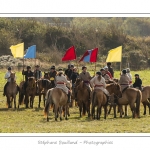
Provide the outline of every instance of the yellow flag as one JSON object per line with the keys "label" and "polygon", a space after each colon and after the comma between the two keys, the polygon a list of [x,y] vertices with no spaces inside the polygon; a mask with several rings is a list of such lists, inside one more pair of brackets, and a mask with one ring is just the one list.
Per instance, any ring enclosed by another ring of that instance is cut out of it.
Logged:
{"label": "yellow flag", "polygon": [[15,57],[13,58],[23,58],[24,56],[24,43],[19,43],[21,44],[13,45],[10,47],[12,55]]}
{"label": "yellow flag", "polygon": [[121,62],[122,58],[122,46],[120,46],[114,49],[111,49],[108,54],[108,56],[106,60],[106,62]]}

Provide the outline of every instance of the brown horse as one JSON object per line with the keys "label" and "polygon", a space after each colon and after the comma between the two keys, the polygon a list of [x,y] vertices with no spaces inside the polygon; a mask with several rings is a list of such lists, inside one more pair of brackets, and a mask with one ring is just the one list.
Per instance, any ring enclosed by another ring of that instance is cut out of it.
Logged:
{"label": "brown horse", "polygon": [[39,105],[38,106],[40,109],[41,97],[43,94],[44,106],[45,108],[45,96],[48,89],[52,88],[52,84],[51,84],[50,80],[46,79],[39,79],[37,82],[38,93],[37,91],[39,98]]}
{"label": "brown horse", "polygon": [[[87,88],[87,87],[82,80],[78,78],[75,83],[75,91],[77,94],[77,103],[79,107],[80,118],[81,117],[83,117],[81,116],[86,114],[86,110],[87,111],[88,115],[89,118],[90,116],[90,105],[89,96],[89,92]],[[83,112],[82,110],[83,108]]]}
{"label": "brown horse", "polygon": [[25,100],[26,108],[28,108],[29,100],[30,97],[30,107],[33,108],[34,99],[36,94],[36,81],[34,77],[29,77],[27,83],[27,87],[25,93]]}
{"label": "brown horse", "polygon": [[122,94],[122,98],[117,99],[117,103],[119,108],[120,113],[120,117],[122,117],[123,113],[122,106],[124,105],[128,106],[126,105],[129,105],[132,112],[132,118],[138,117],[139,119],[140,115],[140,103],[142,99],[142,94],[140,90],[133,88],[127,88]]}
{"label": "brown horse", "polygon": [[46,105],[44,109],[44,115],[47,116],[47,121],[49,121],[49,117],[48,119],[49,113],[49,109],[50,105],[51,105],[55,104],[54,105],[55,121],[57,121],[58,115],[58,111],[59,109],[60,118],[60,122],[62,119],[62,115],[63,107],[65,107],[65,118],[67,121],[67,103],[68,97],[66,93],[62,90],[59,88],[51,88],[53,89],[49,89],[46,94]]}
{"label": "brown horse", "polygon": [[[92,119],[94,118],[95,120],[95,108],[97,105],[97,119],[100,119],[101,112],[101,108],[104,107],[104,119],[106,119],[107,111],[107,98],[103,91],[101,89],[97,89],[93,91],[92,97],[92,101],[91,114]],[[110,94],[111,95],[113,94],[118,97],[122,97],[121,89],[119,84],[115,83],[110,83],[112,84],[108,84],[106,88]]]}
{"label": "brown horse", "polygon": [[7,102],[8,108],[12,108],[12,103],[14,99],[14,107],[16,110],[16,96],[18,92],[18,90],[16,82],[14,79],[15,77],[15,73],[12,72],[10,75],[10,78],[11,80],[8,84],[6,88],[6,92]]}
{"label": "brown horse", "polygon": [[144,88],[143,86],[142,93],[142,100],[141,101],[144,107],[144,111],[143,115],[146,115],[146,106],[148,106],[149,110],[149,116],[150,114],[150,101],[149,103],[150,97],[150,86],[145,86]]}

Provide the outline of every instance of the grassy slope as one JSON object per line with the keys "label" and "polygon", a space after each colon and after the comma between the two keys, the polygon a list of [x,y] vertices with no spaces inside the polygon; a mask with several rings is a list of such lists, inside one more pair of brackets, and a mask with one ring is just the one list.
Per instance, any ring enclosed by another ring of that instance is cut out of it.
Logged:
{"label": "grassy slope", "polygon": [[[139,133],[143,132],[146,133],[150,132],[150,128],[149,124],[150,120],[150,116],[149,115],[145,116],[142,115],[143,113],[143,106],[141,107],[141,118],[139,119],[132,119],[131,116],[131,112],[129,109],[128,114],[129,112],[128,117],[120,118],[118,113],[116,119],[113,118],[113,111],[111,112],[111,116],[110,114],[105,121],[103,118],[103,113],[100,121],[87,119],[87,116],[80,118],[78,108],[74,107],[70,109],[70,112],[71,116],[70,116],[68,121],[64,120],[61,123],[60,121],[56,122],[54,121],[54,117],[51,110],[50,111],[50,122],[46,122],[46,120],[43,115],[43,101],[42,100],[41,106],[42,108],[40,109],[37,108],[38,104],[38,98],[36,97],[33,109],[24,109],[24,108],[23,104],[19,110],[10,109],[9,111],[6,107],[6,102],[5,97],[3,97],[1,92],[0,97],[0,132],[5,133],[51,133],[49,132],[58,133]],[[139,71],[138,73],[140,74],[142,79],[143,79],[143,85],[150,85],[149,76],[150,76],[150,72],[148,71]],[[0,75],[1,80],[0,91],[3,90],[3,86],[5,82],[5,80],[3,80],[4,76],[4,72],[1,72]],[[17,73],[17,82],[19,83],[22,79],[21,73]],[[115,72],[115,78],[119,77],[119,72]],[[132,72],[133,76],[135,72]]]}

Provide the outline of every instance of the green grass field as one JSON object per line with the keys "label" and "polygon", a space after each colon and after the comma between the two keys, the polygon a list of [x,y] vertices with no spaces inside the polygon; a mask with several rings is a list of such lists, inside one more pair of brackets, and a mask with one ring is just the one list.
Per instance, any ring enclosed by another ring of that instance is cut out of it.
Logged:
{"label": "green grass field", "polygon": [[[150,121],[150,117],[147,112],[147,116],[143,116],[143,107],[141,103],[140,112],[141,118],[137,119],[132,119],[130,110],[128,107],[128,117],[119,118],[119,114],[117,114],[117,118],[115,120],[113,117],[113,110],[111,113],[106,119],[106,121],[103,117],[103,112],[100,120],[92,120],[87,117],[88,116],[83,116],[81,119],[79,116],[79,111],[77,107],[70,108],[70,115],[69,120],[62,120],[60,123],[59,118],[57,122],[54,119],[54,115],[50,109],[50,120],[48,123],[44,117],[43,110],[44,109],[43,104],[43,100],[41,103],[41,107],[39,110],[38,105],[38,97],[35,98],[34,104],[34,108],[32,109],[25,109],[24,105],[21,105],[19,109],[14,110],[13,108],[8,110],[6,107],[6,98],[2,96],[2,92],[0,94],[0,132],[3,133],[149,133],[150,131],[150,127],[149,123]],[[149,69],[144,71],[132,72],[133,78],[135,73],[139,73],[141,78],[143,81],[143,86],[150,85],[150,73]],[[4,76],[5,72],[1,70],[0,76],[1,80],[0,91],[1,91],[3,91],[3,87],[6,81],[5,82]],[[23,78],[20,72],[18,73],[17,74],[17,83],[21,83],[20,82]],[[119,76],[119,71],[115,72],[115,77],[118,78]],[[17,105],[18,103],[18,96],[17,98]]]}

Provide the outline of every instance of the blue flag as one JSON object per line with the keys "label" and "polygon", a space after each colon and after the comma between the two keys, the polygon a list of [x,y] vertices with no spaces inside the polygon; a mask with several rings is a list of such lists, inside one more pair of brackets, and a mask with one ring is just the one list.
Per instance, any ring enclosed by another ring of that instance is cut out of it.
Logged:
{"label": "blue flag", "polygon": [[34,46],[30,46],[27,50],[26,55],[25,53],[24,58],[36,58],[36,45],[32,45]]}

